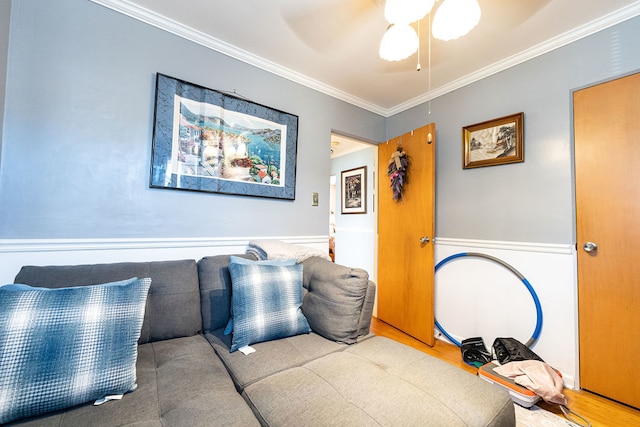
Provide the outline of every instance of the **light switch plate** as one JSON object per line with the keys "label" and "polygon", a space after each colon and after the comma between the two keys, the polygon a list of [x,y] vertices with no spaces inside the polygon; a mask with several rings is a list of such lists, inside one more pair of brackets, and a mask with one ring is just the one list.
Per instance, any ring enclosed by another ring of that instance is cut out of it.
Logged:
{"label": "light switch plate", "polygon": [[319,197],[317,192],[313,192],[312,195],[312,206],[318,206],[319,201],[318,199]]}

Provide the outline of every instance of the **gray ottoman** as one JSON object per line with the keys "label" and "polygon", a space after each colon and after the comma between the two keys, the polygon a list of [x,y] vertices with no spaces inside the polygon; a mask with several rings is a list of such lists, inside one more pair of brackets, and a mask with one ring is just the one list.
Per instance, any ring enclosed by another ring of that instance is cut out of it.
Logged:
{"label": "gray ottoman", "polygon": [[382,337],[372,337],[343,351],[330,354],[300,366],[286,370],[263,379],[246,387],[243,395],[263,425],[278,426],[292,425],[401,426],[515,426],[515,415],[512,401],[506,392],[471,374],[417,350]]}

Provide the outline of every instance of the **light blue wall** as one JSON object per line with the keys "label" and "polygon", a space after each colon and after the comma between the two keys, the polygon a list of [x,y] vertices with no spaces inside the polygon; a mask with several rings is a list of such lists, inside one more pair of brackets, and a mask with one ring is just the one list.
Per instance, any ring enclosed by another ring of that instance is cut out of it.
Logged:
{"label": "light blue wall", "polygon": [[[0,238],[56,238],[326,235],[328,227],[328,184],[330,161],[327,146],[332,129],[378,142],[434,121],[437,126],[436,236],[440,237],[550,243],[574,243],[575,235],[573,195],[571,90],[640,70],[640,18],[635,18],[433,100],[429,118],[426,103],[386,119],[139,22],[85,0],[59,0],[52,2],[29,0],[3,1],[1,11],[11,8],[11,37],[0,31],[0,46],[8,44],[8,62],[0,53],[0,84],[6,67],[6,91],[0,161]],[[157,71],[214,89],[235,90],[252,100],[299,116],[296,201],[288,201],[175,191],[148,188],[155,78]],[[521,111],[525,113],[525,163],[466,170],[462,169],[461,127]],[[321,206],[311,207],[311,192],[319,192]]]}
{"label": "light blue wall", "polygon": [[[432,100],[430,119],[426,103],[387,119],[387,137],[392,137],[434,121],[437,127],[436,237],[525,242],[570,244],[575,242],[575,224],[573,174],[572,115],[571,99],[573,90],[640,70],[640,18],[637,17],[453,92]],[[525,163],[462,170],[462,127],[519,112],[525,113],[524,133]]]}
{"label": "light blue wall", "polygon": [[2,164],[2,156],[3,124],[5,104],[6,80],[7,61],[8,53],[10,19],[11,2],[8,0],[0,0],[0,169]]}
{"label": "light blue wall", "polygon": [[[327,234],[330,161],[328,148],[332,129],[372,140],[384,140],[385,118],[243,63],[85,0],[63,0],[49,1],[21,0],[12,2],[0,182],[0,238],[202,237],[285,236],[314,236]],[[210,88],[237,92],[253,101],[299,116],[296,201],[289,201],[148,188],[151,150],[155,76],[159,72]],[[319,192],[321,206],[311,207],[311,192]]]}

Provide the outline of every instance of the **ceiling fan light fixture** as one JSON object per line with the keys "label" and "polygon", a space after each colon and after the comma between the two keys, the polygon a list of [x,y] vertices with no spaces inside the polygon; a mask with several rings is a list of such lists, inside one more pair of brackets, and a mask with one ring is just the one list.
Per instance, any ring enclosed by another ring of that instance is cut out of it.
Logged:
{"label": "ceiling fan light fixture", "polygon": [[408,24],[422,19],[429,13],[435,2],[435,0],[386,0],[384,12],[385,19],[392,24]]}
{"label": "ceiling fan light fixture", "polygon": [[379,54],[381,58],[390,61],[398,61],[407,58],[417,51],[418,47],[418,36],[414,28],[407,24],[391,24],[385,33],[380,44]]}
{"label": "ceiling fan light fixture", "polygon": [[465,35],[477,25],[481,16],[481,11],[477,0],[444,0],[435,13],[432,31],[434,37],[444,41],[453,40]]}

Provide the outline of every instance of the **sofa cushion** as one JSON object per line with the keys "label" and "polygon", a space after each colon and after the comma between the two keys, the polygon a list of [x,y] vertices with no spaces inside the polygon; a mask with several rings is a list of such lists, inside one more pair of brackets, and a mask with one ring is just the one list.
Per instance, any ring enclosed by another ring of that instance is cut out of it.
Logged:
{"label": "sofa cushion", "polygon": [[263,425],[373,425],[468,426],[515,426],[514,405],[506,392],[469,373],[412,348],[382,337],[374,337],[351,346],[341,352],[332,353],[301,366],[280,372],[253,383],[244,389],[243,395]]}
{"label": "sofa cushion", "polygon": [[310,332],[310,327],[301,310],[302,300],[302,265],[284,266],[230,263],[229,268],[232,284],[233,335],[232,339],[231,352],[248,345],[260,342],[267,341]]}
{"label": "sofa cushion", "polygon": [[0,424],[21,418],[31,417],[96,400],[109,395],[123,394],[136,388],[136,371],[137,345],[144,316],[145,305],[151,279],[134,279],[87,287],[71,287],[55,289],[37,288],[19,284],[0,287],[0,348],[2,352],[0,359]]}
{"label": "sofa cushion", "polygon": [[139,343],[143,343],[179,337],[196,335],[202,329],[202,319],[200,313],[200,298],[197,268],[194,260],[178,260],[176,261],[166,261],[131,263],[132,262],[121,263],[63,266],[23,266],[13,282],[36,286],[54,288],[111,282],[136,277],[148,277],[152,279],[152,284],[148,294],[146,310]]}
{"label": "sofa cushion", "polygon": [[223,334],[223,329],[204,334],[227,368],[238,390],[241,391],[248,385],[272,374],[296,366],[300,366],[309,361],[333,352],[345,350],[347,345],[328,340],[314,333],[304,334],[276,340],[258,343],[251,346],[257,351],[248,355],[244,355],[240,352],[230,352],[231,338]]}
{"label": "sofa cushion", "polygon": [[100,406],[84,405],[43,417],[20,421],[13,424],[17,425],[42,427],[47,426],[72,427],[79,426],[104,427],[123,426],[191,426],[195,427],[224,426],[259,426],[250,408],[236,390],[225,368],[208,343],[201,335],[155,342],[138,346],[138,387],[135,392],[126,394],[121,401],[106,403]]}
{"label": "sofa cushion", "polygon": [[346,343],[355,343],[359,336],[368,333],[371,320],[371,311],[373,303],[373,293],[367,299],[369,286],[368,274],[365,270],[338,265],[318,257],[313,257],[302,262],[304,270],[304,286],[308,292],[304,295],[302,310],[307,319],[312,330],[326,338]]}
{"label": "sofa cushion", "polygon": [[[228,267],[230,260],[230,255],[218,255],[201,258],[197,263],[200,288],[202,327],[204,332],[214,331],[225,327],[228,323],[230,318],[231,302],[231,279]],[[235,255],[235,257],[243,258],[251,260],[257,260],[253,255]]]}

